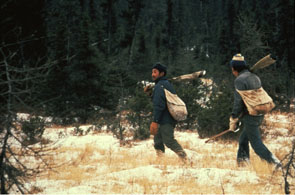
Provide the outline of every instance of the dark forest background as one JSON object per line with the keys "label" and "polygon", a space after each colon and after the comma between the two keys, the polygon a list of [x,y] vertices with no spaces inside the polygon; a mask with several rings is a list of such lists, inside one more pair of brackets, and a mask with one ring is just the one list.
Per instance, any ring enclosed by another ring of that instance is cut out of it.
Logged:
{"label": "dark forest background", "polygon": [[[260,59],[270,53],[277,59],[276,63],[255,73],[261,78],[264,88],[276,102],[276,110],[294,113],[295,93],[294,11],[294,0],[112,0],[0,0],[0,141],[1,145],[0,160],[0,175],[1,195],[9,192],[14,185],[23,194],[27,192],[24,185],[25,179],[43,171],[24,166],[18,159],[31,154],[42,160],[42,153],[28,146],[39,142],[46,145],[46,140],[41,139],[47,123],[41,116],[50,116],[55,124],[74,125],[76,134],[82,135],[80,124],[93,123],[98,131],[102,125],[107,125],[120,140],[124,140],[126,129],[126,118],[132,126],[127,130],[133,131],[134,139],[145,139],[149,137],[149,126],[152,109],[150,98],[143,93],[142,80],[151,81],[151,67],[156,62],[160,62],[168,66],[168,78],[203,70],[207,71],[205,78],[213,80],[213,85],[204,85],[199,79],[189,82],[173,83],[179,96],[185,101],[189,114],[188,119],[178,124],[177,128],[196,130],[201,137],[210,136],[227,129],[233,101],[234,78],[228,65],[233,55],[240,52],[244,55],[248,65],[252,66]],[[20,112],[29,113],[31,117],[23,122],[17,117]],[[13,138],[23,146],[19,153],[9,138]],[[238,134],[225,135],[232,138]]]}
{"label": "dark forest background", "polygon": [[[218,86],[216,90],[226,95],[211,102],[211,106],[220,106],[225,102],[232,102],[231,95],[233,84],[233,79],[228,64],[234,54],[242,53],[250,66],[269,53],[276,57],[277,63],[258,72],[264,86],[277,103],[277,108],[287,108],[294,95],[294,77],[295,73],[294,56],[294,0],[164,0],[7,0],[0,3],[1,26],[0,35],[0,95],[1,113],[29,112],[63,118],[63,123],[71,123],[72,119],[78,117],[81,123],[87,122],[97,112],[107,109],[116,113],[123,106],[138,112],[149,112],[148,101],[142,95],[142,89],[137,83],[143,80],[150,81],[152,64],[159,61],[168,67],[168,77],[177,76],[205,69],[207,73],[206,77],[212,79]],[[210,113],[201,113],[201,109],[189,101],[201,95],[194,89],[202,84],[195,81],[189,85],[175,84],[178,92],[190,107],[191,118],[204,115],[211,117]],[[228,116],[231,107],[226,103],[218,115]]]}

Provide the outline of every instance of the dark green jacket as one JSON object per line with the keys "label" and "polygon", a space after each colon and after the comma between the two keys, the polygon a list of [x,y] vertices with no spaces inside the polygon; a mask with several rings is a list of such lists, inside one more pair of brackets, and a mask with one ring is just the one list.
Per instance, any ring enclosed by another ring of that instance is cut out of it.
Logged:
{"label": "dark green jacket", "polygon": [[165,78],[167,77],[160,77],[154,82],[156,83],[152,97],[153,105],[153,121],[156,122],[160,124],[165,124],[169,123],[171,124],[176,123],[176,120],[174,120],[169,112],[166,104],[166,100],[165,93],[163,88],[165,88],[166,89],[172,93],[176,93],[173,87],[170,82]]}

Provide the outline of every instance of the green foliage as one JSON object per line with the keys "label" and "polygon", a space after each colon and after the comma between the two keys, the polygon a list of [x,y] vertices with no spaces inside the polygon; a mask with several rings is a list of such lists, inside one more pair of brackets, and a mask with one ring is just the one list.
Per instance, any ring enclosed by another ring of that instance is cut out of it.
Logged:
{"label": "green foliage", "polygon": [[80,136],[83,135],[83,129],[81,129],[79,124],[76,124],[74,130],[74,135]]}
{"label": "green foliage", "polygon": [[[150,66],[156,61],[160,61],[168,66],[169,75],[176,76],[193,72],[205,68],[212,78],[219,80],[217,72],[224,72],[225,66],[234,54],[242,52],[250,66],[267,53],[274,51],[282,59],[287,59],[283,62],[287,67],[286,72],[294,67],[294,59],[292,55],[294,39],[294,30],[285,31],[294,23],[294,17],[286,20],[287,13],[293,13],[290,9],[290,2],[281,3],[277,0],[257,3],[242,1],[197,1],[189,0],[184,2],[180,1],[163,1],[150,0],[136,1],[132,0],[120,1],[110,1],[112,0],[81,2],[76,1],[64,2],[53,0],[45,10],[48,14],[46,18],[49,40],[48,53],[56,60],[60,60],[57,67],[52,70],[49,79],[49,90],[44,90],[45,97],[57,98],[47,108],[54,110],[54,114],[67,117],[72,113],[73,117],[81,115],[84,121],[89,117],[89,106],[93,104],[106,108],[115,109],[118,103],[117,86],[123,87],[126,92],[123,96],[134,95],[135,81],[150,78]],[[293,75],[289,75],[271,83],[277,90],[271,90],[275,93],[284,92],[286,96],[294,95],[293,90],[288,90],[290,83],[285,80]],[[284,22],[271,23],[281,18]],[[181,92],[186,98],[191,98],[185,92]],[[195,110],[197,105],[190,105]],[[70,106],[64,102],[72,102]],[[278,66],[274,71],[278,71]]]}
{"label": "green foliage", "polygon": [[[262,84],[263,87],[272,98],[277,106],[273,109],[287,112],[291,111],[290,110],[291,97],[290,99],[287,94],[291,94],[294,93],[294,87],[292,92],[292,85],[294,85],[295,78],[291,76],[290,77],[290,72],[286,71],[286,65],[281,67],[281,71],[275,71],[273,66],[275,66],[276,65],[272,65],[269,67],[265,68],[262,70],[256,72],[256,74],[260,77]],[[274,78],[275,79],[270,79],[270,78]]]}
{"label": "green foliage", "polygon": [[240,14],[238,17],[238,22],[237,26],[239,26],[240,30],[239,42],[241,46],[241,52],[245,57],[246,55],[246,61],[248,65],[254,65],[258,60],[266,55],[269,49],[269,48],[264,41],[265,39],[265,34],[258,26],[256,22],[256,18],[250,17],[248,13],[244,13],[246,14]]}
{"label": "green foliage", "polygon": [[213,86],[212,94],[210,96],[205,108],[201,109],[197,116],[198,126],[198,132],[201,138],[202,137],[211,136],[221,132],[227,129],[228,129],[229,119],[231,113],[233,100],[233,86],[231,85],[227,82],[223,82],[218,86]]}
{"label": "green foliage", "polygon": [[40,117],[32,117],[28,120],[30,121],[23,121],[21,122],[22,128],[23,133],[27,136],[25,138],[28,142],[33,143],[38,140],[40,141],[44,132],[45,128],[45,120]]}
{"label": "green foliage", "polygon": [[[194,67],[196,63],[199,70],[202,63],[212,78],[216,77],[216,72],[223,70],[222,66],[228,63],[232,56],[236,53],[242,52],[250,66],[267,53],[273,53],[278,56],[278,63],[273,69],[274,75],[280,78],[263,83],[270,86],[272,93],[285,96],[290,98],[294,96],[294,84],[290,81],[294,75],[294,1],[247,1],[219,0],[213,1],[193,0],[181,1],[169,0],[165,1],[147,0],[138,1],[134,0],[68,1],[53,0],[49,1],[33,1],[28,4],[14,0],[7,2],[0,2],[1,22],[7,27],[0,30],[1,47],[5,54],[12,53],[17,50],[18,54],[12,58],[17,67],[33,66],[36,59],[46,57],[57,64],[47,72],[46,82],[34,87],[35,91],[40,91],[38,98],[46,102],[44,107],[49,114],[61,117],[80,117],[85,122],[89,117],[89,106],[94,105],[112,109],[116,108],[118,101],[116,94],[116,79],[118,75],[124,80],[122,86],[126,92],[126,96],[133,95],[136,81],[150,77],[149,67],[156,61],[160,61],[168,66],[170,76],[176,76],[196,71]],[[281,68],[289,74],[277,74],[274,72],[282,72]],[[32,62],[24,63],[29,57]],[[273,77],[271,72],[267,77]],[[21,12],[25,8],[27,13]]]}
{"label": "green foliage", "polygon": [[92,129],[92,127],[90,127],[86,130],[84,130],[81,128],[79,123],[76,123],[75,126],[73,133],[74,135],[78,136],[87,135]]}
{"label": "green foliage", "polygon": [[176,91],[178,95],[185,103],[187,108],[188,114],[187,120],[177,123],[181,126],[187,129],[196,129],[197,125],[197,121],[198,115],[202,108],[200,103],[202,100],[205,88],[201,85],[201,81],[199,80],[194,80],[194,81],[182,83],[176,83],[174,84]]}
{"label": "green foliage", "polygon": [[143,87],[140,85],[141,86],[137,86],[135,91],[135,95],[131,97],[128,101],[127,105],[130,110],[130,112],[128,115],[128,119],[133,127],[135,128],[134,135],[134,139],[142,139],[140,140],[146,139],[150,136],[149,129],[149,125],[152,120],[151,118],[152,116],[151,111],[152,113],[152,103],[150,97],[147,96],[143,91]]}
{"label": "green foliage", "polygon": [[[52,90],[49,92],[50,96],[58,96],[56,101],[50,101],[50,106],[49,113],[62,118],[78,118],[81,123],[85,123],[91,116],[92,112],[91,107],[92,105],[106,107],[107,98],[109,93],[106,88],[105,69],[105,63],[102,59],[101,53],[92,43],[98,40],[93,37],[93,30],[97,30],[97,28],[93,29],[91,27],[91,21],[88,15],[82,12],[81,20],[76,32],[78,48],[76,48],[76,53],[70,61],[65,59],[68,54],[66,50],[63,55],[57,55],[59,62],[52,73],[48,82],[50,88],[55,89],[57,83],[59,87],[57,90]],[[60,45],[60,42],[56,42],[57,46]],[[64,35],[59,38],[64,39]]]}

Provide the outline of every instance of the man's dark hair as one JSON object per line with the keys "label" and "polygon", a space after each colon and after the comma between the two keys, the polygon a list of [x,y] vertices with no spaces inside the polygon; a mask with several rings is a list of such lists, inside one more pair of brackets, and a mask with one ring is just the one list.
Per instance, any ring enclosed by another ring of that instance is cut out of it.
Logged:
{"label": "man's dark hair", "polygon": [[158,72],[164,72],[164,77],[166,75],[167,71],[167,67],[164,65],[158,62],[154,64],[152,69],[156,69],[160,71]]}
{"label": "man's dark hair", "polygon": [[231,59],[229,66],[230,64],[230,68],[231,66],[235,71],[240,72],[246,69],[248,69],[248,67],[245,60],[244,61],[244,57],[240,54],[237,54],[233,56],[232,61]]}
{"label": "man's dark hair", "polygon": [[232,66],[232,68],[236,71],[240,73],[240,72],[244,70],[248,70],[249,69],[248,66]]}

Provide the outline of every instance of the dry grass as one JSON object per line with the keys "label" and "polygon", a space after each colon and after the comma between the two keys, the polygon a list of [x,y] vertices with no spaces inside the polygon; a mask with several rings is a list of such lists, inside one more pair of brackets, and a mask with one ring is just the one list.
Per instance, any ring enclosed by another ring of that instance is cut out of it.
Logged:
{"label": "dry grass", "polygon": [[[283,178],[281,171],[274,171],[274,167],[264,162],[250,148],[251,163],[245,167],[238,167],[236,163],[236,155],[238,147],[237,141],[217,141],[213,143],[204,144],[203,140],[197,139],[189,139],[181,138],[182,133],[176,131],[176,138],[187,152],[191,160],[186,164],[179,160],[175,154],[167,149],[166,154],[162,157],[157,157],[151,144],[152,140],[146,142],[147,147],[143,147],[139,150],[135,150],[142,143],[137,143],[130,147],[123,147],[113,146],[100,148],[92,144],[87,144],[76,147],[61,147],[56,150],[56,155],[46,159],[52,162],[55,168],[50,169],[38,179],[54,181],[63,181],[58,186],[65,189],[69,189],[75,186],[89,186],[91,193],[116,194],[227,194],[284,194]],[[280,160],[289,152],[280,148],[291,148],[291,143],[289,138],[280,142],[279,148],[272,151]],[[208,180],[207,184],[200,180],[207,169],[216,175],[204,175]],[[249,180],[238,182],[239,177],[245,175]],[[267,129],[274,128],[273,123],[265,123]],[[282,115],[288,119],[288,121],[293,120],[289,115]],[[251,181],[252,176],[246,174],[255,175],[255,181]],[[272,140],[266,140],[266,146],[272,142]],[[289,132],[294,132],[294,127],[288,129]],[[187,133],[187,136],[194,135],[194,133]],[[95,134],[92,136],[100,136],[100,134]],[[219,173],[214,171],[222,171]]]}
{"label": "dry grass", "polygon": [[[263,125],[269,130],[278,128],[282,128],[287,129],[289,134],[291,135],[295,135],[295,113],[288,113],[277,111],[266,115],[265,118]],[[280,133],[279,136],[282,136]]]}
{"label": "dry grass", "polygon": [[[153,180],[153,178],[141,177],[143,178],[131,177],[127,180],[129,187],[119,182],[113,182],[119,178],[110,176],[106,176],[105,180],[113,183],[109,189],[112,194],[122,193],[159,194],[181,193],[182,194],[214,194],[237,193],[241,194],[245,193],[249,194],[258,193],[262,193],[264,188],[268,192],[279,194],[283,194],[282,186],[275,179],[280,177],[277,172],[274,176],[272,167],[262,161],[251,152],[252,157],[251,164],[246,169],[255,172],[260,178],[259,184],[237,184],[233,187],[227,188],[224,187],[232,185],[230,179],[220,179],[219,184],[215,185],[208,184],[208,185],[199,184],[194,175],[187,174],[189,168],[194,168],[211,167],[223,169],[230,169],[237,171],[245,169],[236,166],[233,156],[236,152],[236,144],[232,144],[232,147],[226,147],[227,151],[226,155],[216,157],[217,154],[221,154],[224,150],[223,144],[219,144],[210,151],[195,149],[199,154],[203,156],[202,160],[195,163],[184,165],[173,155],[169,155],[159,158],[155,157],[155,154],[151,153],[146,154],[144,153],[140,154],[130,153],[127,149],[123,148],[116,150],[110,148],[107,150],[100,150],[90,145],[86,145],[86,147],[82,149],[61,148],[58,153],[69,152],[77,153],[76,157],[70,160],[67,165],[48,172],[47,179],[52,180],[58,180],[69,181],[64,184],[64,188],[68,188],[74,185],[81,185],[84,180],[94,180],[100,175],[96,172],[99,166],[103,166],[106,168],[99,172],[105,175],[135,168],[152,165],[161,171],[162,175],[162,180]],[[183,174],[170,181],[168,175],[172,174],[171,167],[183,169]],[[104,157],[97,159],[91,157],[94,153],[98,153]],[[60,158],[59,161],[65,161],[68,159]],[[105,192],[98,187],[98,192]],[[226,189],[231,189],[235,190],[226,192]],[[188,148],[192,150],[195,148]],[[226,163],[228,161],[231,163]]]}

